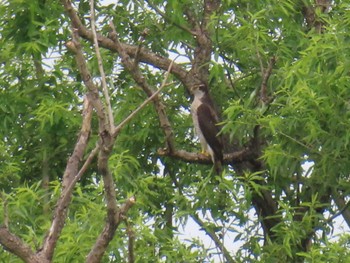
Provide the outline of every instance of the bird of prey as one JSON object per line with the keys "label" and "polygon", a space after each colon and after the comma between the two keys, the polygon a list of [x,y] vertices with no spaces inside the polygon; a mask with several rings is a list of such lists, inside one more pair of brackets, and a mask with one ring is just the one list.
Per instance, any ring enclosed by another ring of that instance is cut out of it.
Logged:
{"label": "bird of prey", "polygon": [[199,138],[202,148],[202,153],[210,155],[216,172],[219,174],[221,170],[223,158],[223,150],[222,141],[220,135],[218,135],[220,129],[218,125],[219,119],[214,109],[213,104],[209,95],[207,86],[203,84],[194,87],[192,90],[194,97],[191,107],[191,112],[195,130]]}

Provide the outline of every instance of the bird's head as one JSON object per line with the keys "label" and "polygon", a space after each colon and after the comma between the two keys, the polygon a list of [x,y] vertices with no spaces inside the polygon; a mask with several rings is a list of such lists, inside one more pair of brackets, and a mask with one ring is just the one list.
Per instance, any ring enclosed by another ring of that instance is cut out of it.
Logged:
{"label": "bird's head", "polygon": [[192,92],[194,96],[200,98],[207,94],[208,93],[208,89],[207,89],[206,85],[202,84],[198,84],[200,85],[197,85],[192,88]]}

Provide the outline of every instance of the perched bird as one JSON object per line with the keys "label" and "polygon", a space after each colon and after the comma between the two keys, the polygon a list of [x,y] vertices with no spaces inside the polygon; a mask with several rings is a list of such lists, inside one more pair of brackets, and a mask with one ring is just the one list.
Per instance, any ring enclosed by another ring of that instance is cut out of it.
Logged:
{"label": "perched bird", "polygon": [[191,112],[195,130],[199,138],[202,148],[202,153],[210,155],[214,165],[215,171],[219,174],[221,170],[223,159],[223,149],[222,140],[220,135],[218,135],[220,128],[218,125],[219,119],[214,108],[213,104],[209,95],[207,86],[203,84],[194,87],[192,90],[194,97],[191,107]]}

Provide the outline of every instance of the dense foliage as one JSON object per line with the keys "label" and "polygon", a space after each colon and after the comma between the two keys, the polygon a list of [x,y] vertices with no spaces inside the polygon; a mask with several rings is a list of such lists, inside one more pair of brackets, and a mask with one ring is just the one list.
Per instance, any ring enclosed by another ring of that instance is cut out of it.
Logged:
{"label": "dense foliage", "polygon": [[[89,262],[350,262],[350,252],[348,228],[350,221],[349,199],[350,145],[350,6],[347,1],[303,0],[236,1],[232,0],[160,1],[95,1],[95,19],[91,12],[90,1],[11,0],[0,3],[0,184],[2,208],[0,212],[0,259],[5,262],[81,262],[86,258]],[[219,175],[214,174],[210,157],[201,154],[190,114],[191,88],[199,82],[208,85],[222,120],[222,133],[226,140],[224,171]],[[114,126],[105,119],[112,116],[115,128],[160,87],[162,91],[116,132],[106,126]],[[211,245],[186,234],[189,225],[194,225],[212,241]],[[96,23],[100,55],[95,51],[92,18]],[[99,240],[106,241],[99,258],[96,246]],[[108,88],[108,96],[102,91],[104,79]],[[84,149],[78,139],[86,140]],[[55,219],[59,221],[57,229],[53,227]],[[95,149],[99,153],[90,160]],[[87,170],[82,169],[84,163],[88,163]],[[69,193],[70,183],[75,187]],[[89,100],[93,111],[86,104]],[[106,240],[101,233],[108,233]]]}

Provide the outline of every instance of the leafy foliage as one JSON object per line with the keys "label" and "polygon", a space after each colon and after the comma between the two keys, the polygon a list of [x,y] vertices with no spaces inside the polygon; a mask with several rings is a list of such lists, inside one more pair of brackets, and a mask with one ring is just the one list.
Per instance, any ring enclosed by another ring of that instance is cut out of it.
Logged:
{"label": "leafy foliage", "polygon": [[[116,184],[117,200],[120,206],[131,196],[135,195],[137,201],[117,230],[102,262],[127,262],[130,239],[134,238],[135,262],[213,262],[222,256],[217,243],[214,249],[199,239],[182,240],[182,228],[199,218],[198,228],[205,233],[216,233],[221,241],[228,238],[233,241],[226,246],[235,262],[349,262],[349,237],[345,232],[335,236],[332,229],[340,227],[334,221],[349,205],[339,206],[339,198],[349,200],[350,92],[350,51],[349,40],[350,16],[347,3],[335,1],[326,13],[315,7],[315,22],[322,22],[322,34],[308,23],[304,9],[311,1],[270,0],[266,1],[222,1],[219,10],[208,18],[203,17],[204,1],[123,1],[107,5],[102,1],[96,1],[98,32],[107,36],[110,20],[115,24],[119,40],[126,44],[139,47],[165,58],[180,55],[174,60],[185,70],[190,70],[198,42],[190,30],[196,22],[208,19],[212,50],[208,79],[211,95],[222,113],[223,134],[229,138],[228,153],[247,148],[255,137],[254,129],[258,126],[263,143],[257,160],[263,164],[258,171],[237,164],[227,165],[222,175],[214,176],[211,165],[188,162],[159,154],[158,150],[164,148],[166,139],[154,106],[149,104],[121,130],[109,159],[109,166]],[[8,227],[34,250],[39,248],[50,226],[52,213],[60,193],[63,174],[79,133],[83,97],[86,91],[76,61],[64,45],[71,37],[69,20],[60,2],[48,0],[26,1],[17,0],[1,3],[0,42],[0,154],[1,224],[9,223]],[[107,214],[103,181],[94,161],[75,189],[66,221],[54,254],[54,262],[80,262],[86,257],[101,231]],[[112,50],[101,49],[115,123],[120,123],[148,97]],[[160,96],[173,129],[176,148],[192,152],[199,151],[199,145],[194,137],[190,114],[190,95],[175,73]],[[273,238],[267,239],[261,225],[261,216],[256,210],[255,196],[264,197],[266,192],[271,193],[277,208],[272,218],[279,221],[272,228]],[[159,87],[164,79],[163,71],[140,56],[140,68],[151,87]],[[93,46],[87,39],[82,44],[94,82],[100,83],[101,79]],[[88,1],[73,1],[84,24],[90,28]],[[87,155],[98,141],[97,118],[94,114]],[[270,65],[272,70],[267,83],[267,91],[270,101],[264,104],[261,99],[262,83]],[[19,262],[13,254],[0,249],[0,258],[5,262]]]}

